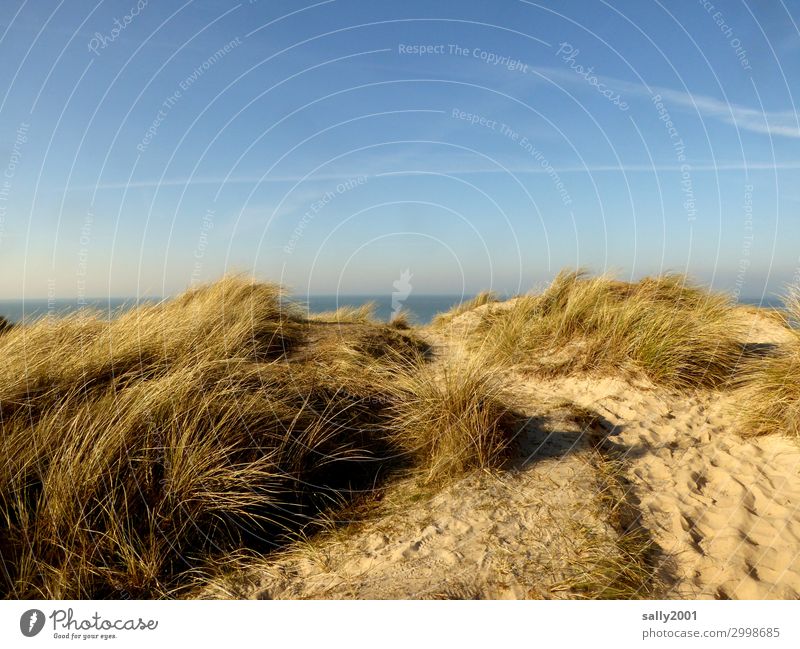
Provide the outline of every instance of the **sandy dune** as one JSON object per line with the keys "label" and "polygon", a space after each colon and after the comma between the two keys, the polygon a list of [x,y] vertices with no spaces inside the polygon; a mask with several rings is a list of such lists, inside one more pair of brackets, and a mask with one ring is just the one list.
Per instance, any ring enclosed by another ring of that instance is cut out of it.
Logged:
{"label": "sandy dune", "polygon": [[635,389],[623,381],[595,381],[574,379],[547,386],[552,391],[594,408],[618,428],[613,440],[627,464],[643,522],[664,552],[674,559],[678,580],[667,594],[683,598],[797,598],[800,591],[800,447],[791,440],[775,437],[744,439],[736,434],[731,419],[736,406],[732,396],[715,394],[682,398],[652,390]]}
{"label": "sandy dune", "polygon": [[[629,580],[622,595],[686,598],[798,598],[800,585],[800,444],[781,437],[746,438],[737,432],[735,393],[723,392],[674,393],[639,380],[582,376],[550,380],[514,375],[509,379],[530,414],[550,413],[531,422],[514,468],[501,473],[473,475],[441,491],[424,492],[399,484],[391,488],[377,514],[221,580],[202,596],[292,598],[415,598],[422,597],[499,598],[614,597],[614,581]],[[636,590],[636,566],[626,567],[626,539],[632,524],[619,522],[618,506],[627,507],[653,545],[647,559],[659,578],[656,591]],[[781,344],[784,333],[774,320],[752,314],[751,337],[754,345]],[[474,314],[467,313],[452,324],[450,338],[431,333],[438,356],[459,352],[458,335],[470,326]],[[612,459],[621,470],[617,487],[603,482],[604,469]],[[596,413],[596,420],[589,429],[575,412]],[[598,451],[597,435],[606,438]],[[606,498],[615,487],[623,490]]]}

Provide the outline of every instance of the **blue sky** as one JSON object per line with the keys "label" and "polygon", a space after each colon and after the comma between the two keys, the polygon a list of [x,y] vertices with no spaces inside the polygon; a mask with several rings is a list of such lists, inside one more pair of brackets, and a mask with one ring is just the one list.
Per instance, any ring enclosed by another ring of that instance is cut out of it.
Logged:
{"label": "blue sky", "polygon": [[406,268],[416,293],[472,293],[487,287],[510,294],[536,287],[563,267],[583,266],[627,278],[668,271],[686,272],[703,283],[749,297],[779,292],[800,273],[800,31],[800,3],[724,1],[643,2],[407,1],[250,2],[125,0],[74,2],[5,0],[0,30],[0,298],[167,295],[234,270],[285,283],[297,293],[388,293]]}

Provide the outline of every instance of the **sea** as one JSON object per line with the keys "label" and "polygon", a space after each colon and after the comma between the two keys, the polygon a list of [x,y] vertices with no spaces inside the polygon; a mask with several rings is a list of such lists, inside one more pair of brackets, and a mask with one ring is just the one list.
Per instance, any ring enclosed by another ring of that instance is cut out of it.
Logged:
{"label": "sea", "polygon": [[[61,315],[73,312],[82,308],[87,308],[102,312],[111,317],[138,304],[154,303],[159,302],[160,298],[128,298],[119,297],[86,299],[81,301],[60,299],[55,300],[41,299],[11,300],[0,300],[0,315],[13,323],[29,322],[48,315]],[[343,306],[360,306],[371,301],[376,305],[375,312],[379,320],[389,321],[392,315],[393,309],[391,293],[379,295],[313,295],[298,301],[311,312],[331,311]],[[402,301],[401,307],[410,314],[412,321],[418,324],[428,324],[436,314],[446,311],[462,302],[471,299],[475,295],[416,295],[412,294]],[[740,303],[766,307],[780,308],[782,304],[778,297],[769,296],[760,298],[740,298]]]}
{"label": "sea", "polygon": [[[0,315],[12,323],[29,322],[48,315],[62,315],[86,308],[104,313],[111,317],[138,304],[157,303],[161,298],[120,298],[84,298],[80,304],[77,300],[58,299],[54,300],[42,299],[8,300],[0,299]],[[293,299],[311,312],[331,311],[343,306],[359,306],[371,302],[375,304],[375,313],[377,318],[386,321],[390,320],[393,310],[391,293],[380,295],[311,295],[304,299]],[[472,298],[474,295],[412,295],[401,301],[401,308],[410,313],[412,321],[421,324],[428,324],[437,313],[449,310],[453,306]]]}

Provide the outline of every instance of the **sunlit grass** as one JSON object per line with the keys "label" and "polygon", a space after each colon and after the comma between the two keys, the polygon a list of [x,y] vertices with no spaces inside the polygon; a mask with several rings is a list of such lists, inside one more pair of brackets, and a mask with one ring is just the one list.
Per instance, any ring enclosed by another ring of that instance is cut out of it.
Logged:
{"label": "sunlit grass", "polygon": [[164,597],[182,593],[209,563],[221,562],[244,551],[269,552],[315,522],[320,513],[346,504],[354,494],[377,489],[399,469],[432,476],[450,476],[458,469],[492,461],[506,431],[500,429],[504,405],[484,400],[480,378],[469,384],[476,392],[464,393],[460,378],[439,384],[426,366],[425,346],[413,332],[371,321],[368,307],[310,318],[288,303],[277,286],[231,277],[158,305],[140,306],[109,320],[88,311],[11,328],[0,337],[0,424],[2,431],[0,474],[0,593],[11,598]]}
{"label": "sunlit grass", "polygon": [[[749,435],[776,433],[800,437],[800,329],[786,327],[789,340],[748,365],[739,382],[741,399],[740,415],[743,433]],[[785,301],[785,318],[796,327],[800,322],[800,289],[796,288],[790,291]]]}
{"label": "sunlit grass", "polygon": [[461,315],[483,305],[489,304],[499,301],[496,293],[489,291],[482,291],[472,299],[464,301],[455,306],[448,311],[436,315],[432,321],[432,325],[436,327],[440,327],[448,324]]}
{"label": "sunlit grass", "polygon": [[566,373],[577,371],[634,370],[644,372],[652,381],[677,388],[713,387],[721,385],[730,379],[740,363],[744,327],[729,298],[694,287],[677,275],[645,279],[637,283],[622,283],[606,277],[591,277],[579,272],[562,272],[541,295],[529,295],[517,298],[510,307],[490,309],[484,313],[470,337],[471,348],[483,352],[488,362],[548,373]]}

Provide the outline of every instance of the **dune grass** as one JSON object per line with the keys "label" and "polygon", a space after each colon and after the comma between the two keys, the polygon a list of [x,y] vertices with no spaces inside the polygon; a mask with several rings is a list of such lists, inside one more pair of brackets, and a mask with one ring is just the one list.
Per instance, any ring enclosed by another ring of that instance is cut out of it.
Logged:
{"label": "dune grass", "polygon": [[[755,359],[747,365],[738,382],[741,397],[738,401],[742,433],[746,435],[758,435],[776,433],[800,438],[800,329],[787,328],[791,335],[791,339],[764,356]],[[788,319],[796,327],[800,324],[800,289],[794,287],[784,300],[785,312]]]}
{"label": "dune grass", "polygon": [[345,305],[341,306],[335,310],[329,311],[310,313],[308,317],[309,321],[318,322],[355,323],[365,324],[377,321],[375,313],[377,306],[373,300],[359,306]]}
{"label": "dune grass", "polygon": [[[333,311],[311,312],[308,316],[309,321],[316,322],[352,324],[357,323],[361,324],[378,323],[379,319],[376,314],[377,305],[373,300],[358,306],[344,305]],[[391,315],[389,324],[398,329],[410,329],[414,318],[411,312],[405,308]]]}
{"label": "dune grass", "polygon": [[5,317],[1,316],[0,317],[0,334],[11,329],[12,325]]}
{"label": "dune grass", "polygon": [[[0,595],[13,598],[170,597],[184,593],[208,567],[243,552],[268,552],[313,524],[319,515],[376,489],[395,472],[421,471],[427,476],[452,475],[456,469],[493,461],[502,445],[502,407],[479,392],[487,385],[478,378],[443,381],[426,369],[425,347],[414,334],[352,314],[348,323],[311,320],[284,299],[278,286],[231,277],[158,305],[140,306],[109,321],[89,311],[10,328],[0,339]],[[464,449],[454,466],[440,459],[452,449]],[[418,406],[424,407],[425,419],[411,412]],[[450,448],[440,448],[439,429]]]}
{"label": "dune grass", "polygon": [[410,329],[415,321],[415,316],[409,309],[401,309],[398,311],[392,313],[389,321],[392,326],[398,329]]}
{"label": "dune grass", "polygon": [[447,325],[459,316],[476,308],[488,304],[498,302],[499,299],[495,292],[486,290],[481,292],[473,298],[462,302],[452,307],[449,311],[438,314],[433,319],[431,324],[435,327],[441,327]]}
{"label": "dune grass", "polygon": [[544,373],[559,374],[575,371],[626,370],[642,372],[655,382],[675,388],[715,387],[726,383],[736,370],[742,355],[743,326],[729,298],[690,285],[682,275],[671,275],[644,279],[637,283],[623,283],[604,276],[591,278],[583,272],[562,272],[542,294],[521,296],[509,306],[487,310],[470,336],[469,344],[475,349],[483,352],[488,362]]}
{"label": "dune grass", "polygon": [[486,367],[480,360],[473,357],[455,357],[438,366],[432,366],[419,363],[416,370],[399,375],[395,388],[399,394],[392,407],[390,428],[394,443],[413,459],[422,472],[423,483],[437,482],[461,475],[471,469],[496,467],[502,464],[515,439],[527,420],[513,408],[514,398],[507,390],[500,374]]}

